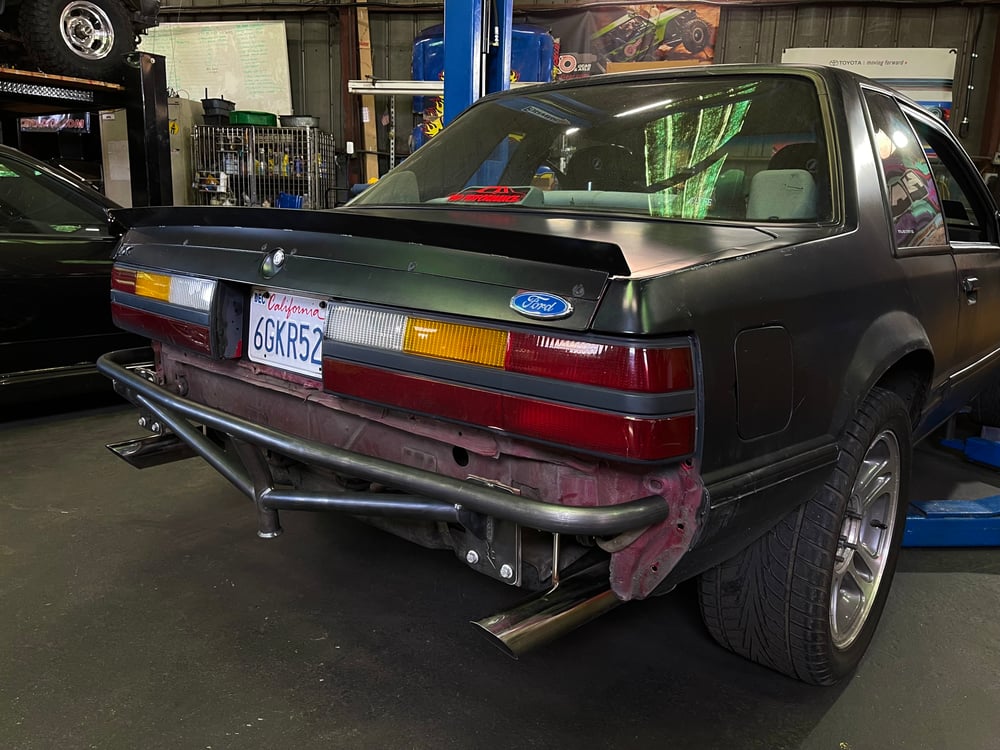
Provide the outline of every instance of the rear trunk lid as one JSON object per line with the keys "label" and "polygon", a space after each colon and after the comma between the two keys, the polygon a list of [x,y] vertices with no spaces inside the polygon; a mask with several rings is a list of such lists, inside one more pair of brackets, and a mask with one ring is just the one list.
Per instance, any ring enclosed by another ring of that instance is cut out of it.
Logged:
{"label": "rear trunk lid", "polygon": [[[532,324],[568,331],[588,330],[610,278],[648,277],[716,259],[774,240],[774,236],[753,228],[674,222],[654,222],[614,217],[582,218],[513,212],[452,209],[294,211],[273,209],[176,207],[119,210],[114,217],[129,228],[116,259],[120,262],[242,283],[435,313],[488,320],[496,324],[527,322],[511,305],[511,299],[521,291],[538,291],[572,300],[573,314],[565,318],[532,320]],[[287,258],[280,271],[268,277],[262,270],[263,259],[280,247]]]}

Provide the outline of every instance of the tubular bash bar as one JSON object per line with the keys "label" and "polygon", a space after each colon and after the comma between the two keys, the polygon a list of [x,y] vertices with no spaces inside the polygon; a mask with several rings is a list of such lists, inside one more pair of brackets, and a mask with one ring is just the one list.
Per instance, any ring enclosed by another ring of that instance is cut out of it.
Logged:
{"label": "tubular bash bar", "polygon": [[[608,536],[642,529],[664,520],[669,515],[666,499],[654,495],[610,506],[588,507],[564,506],[525,498],[492,488],[353,453],[254,424],[240,417],[185,399],[127,369],[132,362],[151,360],[150,349],[114,351],[99,358],[96,368],[114,381],[116,390],[128,400],[149,410],[195,451],[257,505],[261,536],[280,534],[275,509],[327,510],[359,515],[396,516],[434,520],[459,521],[470,513],[495,517],[546,532],[585,535]],[[356,476],[413,494],[340,493],[335,494],[275,488],[262,450],[271,450],[301,462]],[[237,455],[227,452],[188,420],[228,435]]]}

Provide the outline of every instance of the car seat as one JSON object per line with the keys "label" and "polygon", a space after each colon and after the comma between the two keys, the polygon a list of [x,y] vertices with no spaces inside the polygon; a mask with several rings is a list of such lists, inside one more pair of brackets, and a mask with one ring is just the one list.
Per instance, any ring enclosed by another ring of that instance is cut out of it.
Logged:
{"label": "car seat", "polygon": [[818,144],[814,142],[799,142],[785,145],[776,151],[769,160],[768,169],[772,170],[785,169],[803,169],[809,172],[816,181],[821,172],[825,172],[825,156],[821,152]]}
{"label": "car seat", "polygon": [[782,170],[795,169],[807,171],[812,177],[816,192],[814,218],[823,218],[829,216],[829,172],[827,154],[821,144],[816,142],[795,142],[783,146],[772,155],[768,165],[768,170]]}
{"label": "car seat", "polygon": [[757,173],[751,180],[746,212],[746,219],[770,221],[795,220],[815,220],[817,211],[817,192],[815,180],[806,169],[769,169]]}
{"label": "car seat", "polygon": [[636,167],[632,152],[622,146],[615,144],[602,144],[578,149],[571,157],[566,168],[564,189],[629,191],[634,189],[642,173]]}
{"label": "car seat", "polygon": [[742,169],[732,168],[723,171],[716,182],[713,198],[712,206],[708,213],[709,217],[728,219],[741,219],[745,216],[747,198],[745,184],[745,174]]}

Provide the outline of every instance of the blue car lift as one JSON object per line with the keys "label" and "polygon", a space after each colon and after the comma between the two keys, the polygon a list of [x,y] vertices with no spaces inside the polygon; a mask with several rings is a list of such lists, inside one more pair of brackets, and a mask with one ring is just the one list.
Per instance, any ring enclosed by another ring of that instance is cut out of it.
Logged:
{"label": "blue car lift", "polygon": [[444,11],[444,106],[443,121],[446,125],[484,94],[510,89],[510,77],[513,0],[446,0]]}
{"label": "blue car lift", "polygon": [[[977,499],[965,500],[936,500],[911,502],[903,539],[903,547],[943,547],[1000,546],[1000,494]],[[1000,442],[981,438],[971,437],[963,440],[950,438],[942,441],[942,446],[959,451],[971,462],[1000,470]],[[1000,484],[1000,472],[996,477]]]}

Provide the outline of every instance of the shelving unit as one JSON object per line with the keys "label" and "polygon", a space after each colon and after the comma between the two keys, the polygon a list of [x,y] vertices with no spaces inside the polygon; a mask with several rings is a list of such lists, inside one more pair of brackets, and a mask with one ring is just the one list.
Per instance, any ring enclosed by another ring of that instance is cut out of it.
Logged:
{"label": "shelving unit", "polygon": [[334,137],[316,128],[297,127],[225,126],[196,126],[193,132],[193,187],[196,205],[268,206],[290,208],[328,208],[334,206]]}
{"label": "shelving unit", "polygon": [[167,93],[164,58],[146,53],[136,55],[135,65],[126,66],[123,83],[114,83],[0,67],[0,131],[6,137],[0,140],[8,145],[18,145],[15,139],[19,129],[19,118],[24,115],[56,114],[70,112],[91,112],[96,119],[98,112],[124,110],[127,130],[129,182],[132,206],[170,205],[172,198],[170,151],[168,142]]}

